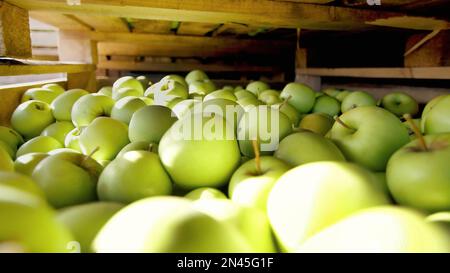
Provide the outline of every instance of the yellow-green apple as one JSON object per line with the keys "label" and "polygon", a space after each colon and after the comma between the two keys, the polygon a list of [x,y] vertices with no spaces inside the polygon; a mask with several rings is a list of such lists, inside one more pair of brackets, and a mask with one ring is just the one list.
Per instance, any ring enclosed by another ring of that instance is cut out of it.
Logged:
{"label": "yellow-green apple", "polygon": [[21,173],[28,176],[31,176],[34,169],[42,160],[49,156],[47,153],[29,153],[24,155],[17,158],[14,163],[14,169],[16,172]]}
{"label": "yellow-green apple", "polygon": [[112,86],[104,86],[106,87],[102,87],[97,93],[102,95],[106,95],[107,96],[112,97]]}
{"label": "yellow-green apple", "polygon": [[[245,112],[244,108],[234,101],[220,98],[216,98],[218,99],[213,99],[205,101],[201,104],[194,105],[192,109],[194,113],[199,113],[200,109],[205,114],[213,114],[220,115],[226,118],[227,122],[229,122],[236,129],[240,120]],[[201,106],[202,108],[198,107]]]}
{"label": "yellow-green apple", "polygon": [[240,99],[236,101],[236,102],[240,105],[246,110],[256,106],[262,105],[263,103],[255,97],[256,98],[251,97],[247,97]]}
{"label": "yellow-green apple", "polygon": [[231,200],[236,203],[245,206],[257,208],[265,212],[267,207],[267,199],[270,191],[279,177],[291,168],[288,164],[276,158],[269,156],[264,156],[258,159],[252,159],[245,162],[236,170],[231,178],[228,188],[228,193]]}
{"label": "yellow-green apple", "polygon": [[260,100],[267,105],[272,105],[277,104],[282,102],[282,100],[280,97],[280,93],[279,91],[268,89],[270,90],[265,90],[260,93],[258,97],[259,101]]}
{"label": "yellow-green apple", "polygon": [[14,172],[10,172],[0,171],[0,186],[6,186],[13,187],[17,189],[34,195],[40,198],[45,199],[45,195],[43,191],[36,182],[26,175]]}
{"label": "yellow-green apple", "polygon": [[377,185],[381,191],[382,190],[386,195],[386,196],[391,197],[391,196],[387,183],[386,173],[384,172],[374,172],[373,174],[377,180],[378,181]]}
{"label": "yellow-green apple", "polygon": [[210,78],[206,75],[206,73],[200,70],[194,70],[190,72],[189,72],[185,78],[186,83],[189,85],[196,81],[202,81]]}
{"label": "yellow-green apple", "polygon": [[57,140],[63,145],[64,145],[67,134],[75,128],[73,124],[74,123],[72,123],[68,121],[58,121],[48,126],[41,132],[41,136],[48,136],[52,137]]}
{"label": "yellow-green apple", "polygon": [[247,90],[242,89],[242,90],[235,91],[234,94],[237,100],[242,100],[242,99],[250,97],[250,98],[257,99],[257,97],[251,92]]}
{"label": "yellow-green apple", "polygon": [[338,94],[337,94],[335,98],[342,103],[345,98],[350,94],[353,92],[348,90],[344,90],[342,91]]}
{"label": "yellow-green apple", "polygon": [[122,204],[110,202],[94,202],[90,203],[77,205],[61,209],[57,213],[57,220],[61,223],[73,234],[74,238],[81,246],[81,252],[86,253],[92,252],[92,243],[97,234],[111,217],[124,207]]}
{"label": "yellow-green apple", "polygon": [[301,114],[291,105],[286,101],[285,101],[282,103],[276,104],[271,107],[273,107],[283,113],[287,116],[288,116],[291,121],[293,126],[296,127],[299,123],[301,118]]}
{"label": "yellow-green apple", "polygon": [[333,118],[327,114],[321,113],[314,113],[312,114],[308,114],[303,117],[300,122],[299,127],[299,128],[311,131],[318,134],[325,136],[330,130],[333,126],[334,122]]}
{"label": "yellow-green apple", "polygon": [[341,112],[343,113],[355,108],[363,106],[376,106],[377,104],[375,98],[371,95],[365,92],[361,91],[356,91],[347,95],[342,102],[341,107]]}
{"label": "yellow-green apple", "polygon": [[323,89],[321,92],[329,96],[336,98],[336,97],[341,91],[339,89],[333,88],[325,88],[327,89]]}
{"label": "yellow-green apple", "polygon": [[151,81],[148,77],[144,75],[141,75],[135,78],[141,83],[141,84],[143,88],[143,90],[144,90],[153,83]]}
{"label": "yellow-green apple", "polygon": [[79,142],[80,137],[81,133],[85,130],[86,126],[81,126],[83,127],[76,128],[69,132],[66,137],[65,140],[64,144],[66,148],[68,148],[76,150],[80,152],[81,152],[81,148]]}
{"label": "yellow-green apple", "polygon": [[234,92],[239,92],[237,91],[246,90],[242,87],[244,86],[239,85],[234,88]]}
{"label": "yellow-green apple", "polygon": [[395,115],[384,109],[374,106],[361,106],[348,111],[341,115],[334,124],[328,135],[337,145],[348,160],[362,165],[374,171],[384,171],[387,163],[392,154],[404,145],[410,141],[408,131],[399,119]]}
{"label": "yellow-green apple", "polygon": [[136,90],[142,94],[144,93],[144,89],[140,81],[131,76],[127,76],[120,78],[114,82],[112,89],[112,93],[113,93],[122,88],[131,88]]}
{"label": "yellow-green apple", "polygon": [[446,226],[445,227],[449,232],[450,230],[450,211],[445,211],[443,212],[438,212],[430,215],[426,217],[427,222],[436,223],[437,223],[442,226]]}
{"label": "yellow-green apple", "polygon": [[182,76],[174,74],[170,74],[162,78],[161,81],[173,80],[178,82],[187,88],[188,88],[188,84],[184,78]]}
{"label": "yellow-green apple", "polygon": [[315,92],[308,86],[304,84],[298,83],[290,83],[285,86],[280,95],[283,100],[288,100],[288,103],[295,107],[298,112],[302,113],[306,113],[310,112],[313,108],[315,101]]}
{"label": "yellow-green apple", "polygon": [[317,98],[312,111],[314,113],[323,113],[327,114],[332,117],[339,114],[340,112],[341,106],[340,102],[336,99],[332,97],[325,95],[324,95]]}
{"label": "yellow-green apple", "polygon": [[172,112],[175,113],[178,118],[179,119],[183,118],[187,113],[188,115],[196,103],[200,103],[202,102],[194,99],[188,99],[177,103],[175,106],[171,108]]}
{"label": "yellow-green apple", "polygon": [[277,109],[263,104],[262,106],[254,107],[246,111],[240,120],[237,131],[240,149],[243,155],[250,157],[255,157],[252,144],[252,140],[259,140],[259,149],[262,154],[266,155],[270,154],[277,149],[278,145],[281,140],[292,132],[292,124],[290,119],[284,114]]}
{"label": "yellow-green apple", "polygon": [[113,160],[104,170],[100,176],[97,189],[100,200],[107,201],[113,201],[123,203],[130,203],[148,197],[163,195],[170,195],[172,190],[172,186],[170,178],[164,169],[157,154],[149,151],[129,151]]}
{"label": "yellow-green apple", "polygon": [[26,154],[31,153],[39,152],[46,153],[53,150],[64,147],[59,141],[52,137],[48,136],[38,136],[36,137],[31,139],[25,143],[18,149],[17,153],[17,157],[19,157]]}
{"label": "yellow-green apple", "polygon": [[29,139],[39,135],[46,127],[55,121],[51,111],[50,107],[47,103],[39,101],[28,101],[19,105],[15,110],[12,115],[11,120],[11,124],[14,130],[15,130],[27,139]]}
{"label": "yellow-green apple", "polygon": [[164,80],[166,81],[161,81],[152,86],[146,91],[145,96],[149,97],[147,92],[152,89],[153,95],[154,103],[159,105],[163,105],[165,106],[169,103],[175,99],[181,99],[183,100],[188,98],[188,89],[182,84],[174,80]]}
{"label": "yellow-green apple", "polygon": [[129,96],[131,97],[126,97],[119,100],[114,104],[114,106],[111,111],[111,118],[113,118],[122,122],[126,124],[130,124],[131,118],[136,111],[148,105],[140,98],[138,97]]}
{"label": "yellow-green apple", "polygon": [[193,201],[197,200],[212,199],[227,199],[226,195],[224,193],[217,189],[208,187],[202,187],[191,191],[184,196],[186,198]]}
{"label": "yellow-green apple", "polygon": [[98,178],[103,169],[102,166],[89,156],[84,155],[72,152],[64,152],[54,155],[52,155],[42,160],[35,168],[32,174],[33,180],[37,182],[44,192],[48,201],[53,207],[57,208],[90,202],[97,200],[97,194],[96,190]]}
{"label": "yellow-green apple", "polygon": [[15,158],[15,156],[18,146],[22,145],[24,142],[23,138],[19,133],[12,129],[8,127],[2,126],[0,126],[0,142],[2,142],[6,145],[0,145],[1,146],[8,152],[11,157],[11,158]]}
{"label": "yellow-green apple", "polygon": [[44,102],[48,104],[51,104],[54,99],[61,94],[49,89],[39,88],[34,88],[27,90],[22,96],[21,103],[32,100],[36,100]]}
{"label": "yellow-green apple", "polygon": [[92,158],[96,160],[112,160],[120,151],[120,150],[130,142],[128,138],[128,126],[121,122],[111,118],[105,117],[99,117],[83,130],[79,138],[79,143],[81,150],[84,154],[89,154],[93,153]]}
{"label": "yellow-green apple", "polygon": [[411,96],[403,92],[393,92],[386,95],[382,98],[381,105],[384,108],[398,116],[402,116],[406,114],[414,115],[418,113],[419,107],[417,101]]}
{"label": "yellow-green apple", "polygon": [[132,151],[148,151],[156,153],[158,152],[158,144],[144,141],[139,141],[135,142],[132,142],[128,144],[124,147],[122,149],[118,154],[117,157],[121,157],[123,155],[127,152]]}
{"label": "yellow-green apple", "polygon": [[421,212],[406,208],[394,206],[381,206],[379,207],[371,208],[360,211],[325,229],[309,239],[297,250],[300,252],[310,252],[343,253],[341,252],[352,253],[358,252],[367,253],[412,253],[429,252],[433,253],[442,252],[446,253],[450,251],[450,236],[447,229],[435,223],[426,222],[425,217]]}
{"label": "yellow-green apple", "polygon": [[232,174],[238,165],[240,160],[240,153],[233,126],[226,121],[226,119],[219,115],[215,115],[211,117],[198,113],[177,121],[173,125],[164,135],[159,144],[159,153],[162,163],[172,179],[179,187],[186,189],[193,189],[201,187],[219,187],[227,183]]}
{"label": "yellow-green apple", "polygon": [[84,96],[90,94],[86,90],[80,89],[73,89],[67,91],[63,94],[59,96],[52,102],[51,107],[52,113],[56,120],[61,121],[72,121],[72,110],[73,106],[78,99]]}
{"label": "yellow-green apple", "polygon": [[113,91],[112,94],[112,98],[116,101],[117,101],[123,98],[131,96],[135,97],[139,97],[144,95],[144,93],[138,90],[129,87],[125,87]]}
{"label": "yellow-green apple", "polygon": [[77,150],[69,148],[59,148],[48,152],[47,154],[49,155],[53,155],[65,152],[69,152],[81,154],[81,152]]}
{"label": "yellow-green apple", "polygon": [[235,203],[230,200],[224,199],[202,199],[194,202],[195,208],[224,224],[232,227],[244,237],[251,249],[251,252],[262,253],[272,253],[276,250],[269,222],[265,213],[264,212],[252,207],[246,207]]}
{"label": "yellow-green apple", "polygon": [[[195,208],[192,201],[179,197],[153,197],[144,199],[128,205],[113,216],[100,231],[93,242],[93,248],[95,252],[170,253],[190,253],[247,252],[252,251],[246,240],[233,226],[219,221]],[[126,233],[130,236],[122,236]]]}
{"label": "yellow-green apple", "polygon": [[210,93],[218,89],[216,87],[215,85],[211,80],[207,79],[206,80],[200,81],[195,81],[189,84],[189,94],[194,95],[200,95],[205,96]]}
{"label": "yellow-green apple", "polygon": [[307,239],[359,210],[388,203],[387,198],[383,192],[377,188],[375,178],[371,172],[355,164],[344,162],[314,162],[297,167],[287,172],[278,179],[270,192],[267,204],[267,212],[274,233],[283,252],[292,252],[297,250]]}
{"label": "yellow-green apple", "polygon": [[64,93],[65,91],[65,89],[58,84],[54,83],[52,84],[47,84],[42,86],[42,88],[51,90],[59,95]]}
{"label": "yellow-green apple", "polygon": [[0,171],[14,171],[14,163],[12,159],[6,150],[0,145]]}
{"label": "yellow-green apple", "polygon": [[422,115],[422,126],[425,134],[450,133],[450,95],[446,96],[436,100],[427,110],[427,112]]}
{"label": "yellow-green apple", "polygon": [[275,152],[273,156],[293,166],[297,166],[308,163],[320,161],[346,161],[343,154],[333,142],[321,135],[311,132],[305,131],[291,134],[283,139],[280,143],[278,148]]}
{"label": "yellow-green apple", "polygon": [[253,81],[246,86],[246,90],[250,91],[252,93],[257,97],[259,97],[260,93],[266,90],[270,89],[270,87],[267,83],[260,81]]}
{"label": "yellow-green apple", "polygon": [[84,96],[77,100],[73,106],[71,115],[72,121],[76,127],[87,126],[94,120],[98,117],[110,116],[113,107],[115,102],[112,98],[104,95],[96,94],[90,94]]}
{"label": "yellow-green apple", "polygon": [[163,106],[157,105],[151,105],[142,108],[135,112],[132,117],[130,122],[129,129],[129,139],[133,142],[140,141],[144,141],[158,143],[164,134],[177,120],[176,115],[168,108]]}
{"label": "yellow-green apple", "polygon": [[230,85],[226,85],[221,88],[224,90],[229,90],[233,92],[235,91],[234,87]]}
{"label": "yellow-green apple", "polygon": [[220,89],[222,90],[217,90],[212,92],[208,94],[204,97],[204,101],[215,99],[228,99],[226,100],[236,101],[237,99],[233,91]]}

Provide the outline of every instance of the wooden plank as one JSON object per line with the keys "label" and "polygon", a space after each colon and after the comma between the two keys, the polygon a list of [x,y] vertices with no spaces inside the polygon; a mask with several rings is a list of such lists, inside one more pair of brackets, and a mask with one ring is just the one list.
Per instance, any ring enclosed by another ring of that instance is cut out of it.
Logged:
{"label": "wooden plank", "polygon": [[214,32],[214,36],[226,36],[245,35],[254,36],[259,33],[264,32],[268,30],[268,28],[261,27],[257,26],[250,26],[245,24],[231,23],[226,23],[222,25]]}
{"label": "wooden plank", "polygon": [[86,71],[88,72],[72,73],[68,73],[67,76],[67,83],[68,89],[81,88],[88,91],[92,92],[96,92],[97,90],[96,74],[95,71]]}
{"label": "wooden plank", "polygon": [[101,31],[124,32],[129,32],[129,30],[128,26],[125,21],[121,18],[108,16],[99,16],[82,14],[78,14],[74,16],[79,20],[90,26],[96,31]]}
{"label": "wooden plank", "polygon": [[297,74],[304,75],[334,77],[345,77],[368,78],[378,78],[413,79],[450,79],[450,67],[416,67],[412,68],[315,68],[297,69]]}
{"label": "wooden plank", "polygon": [[26,58],[31,57],[32,53],[30,35],[29,18],[28,11],[9,4],[0,0],[0,56],[16,57],[21,58]]}
{"label": "wooden plank", "polygon": [[203,36],[210,32],[214,31],[220,24],[203,23],[189,22],[182,22],[178,28],[177,30],[177,34],[182,35],[186,35]]}
{"label": "wooden plank", "polygon": [[171,23],[172,22],[168,21],[148,20],[134,19],[129,20],[129,21],[132,27],[132,31],[136,33],[148,33],[163,34],[167,34],[171,33]]}
{"label": "wooden plank", "polygon": [[[442,31],[438,34],[432,39],[428,41],[419,48],[407,55],[404,59],[404,65],[407,67],[422,67],[445,66],[450,66],[450,31]],[[406,50],[410,51],[411,48],[425,37],[427,35],[421,34],[417,34],[410,37],[406,43]]]}
{"label": "wooden plank", "polygon": [[91,28],[72,17],[65,14],[50,12],[34,11],[30,11],[30,16],[34,19],[45,23],[63,30],[73,30],[86,31],[91,30]]}
{"label": "wooden plank", "polygon": [[276,27],[315,29],[356,29],[364,27],[366,22],[392,17],[400,17],[405,14],[389,12],[320,5],[315,5],[302,3],[261,0],[242,0],[238,1],[228,0],[155,0],[151,1],[139,0],[83,0],[81,5],[67,5],[66,0],[7,0],[11,3],[30,10],[52,11],[75,14],[81,13],[134,18],[158,20],[212,23],[221,23],[234,22],[243,24]]}
{"label": "wooden plank", "polygon": [[79,73],[89,71],[95,71],[95,65],[85,64],[44,64],[42,65],[0,65],[0,75],[5,76],[25,75],[34,74],[43,74],[64,73]]}
{"label": "wooden plank", "polygon": [[450,29],[450,24],[446,21],[433,18],[428,18],[413,16],[402,16],[400,17],[393,17],[385,19],[379,19],[372,21],[368,22],[368,24],[379,26],[401,28],[407,29],[422,30]]}

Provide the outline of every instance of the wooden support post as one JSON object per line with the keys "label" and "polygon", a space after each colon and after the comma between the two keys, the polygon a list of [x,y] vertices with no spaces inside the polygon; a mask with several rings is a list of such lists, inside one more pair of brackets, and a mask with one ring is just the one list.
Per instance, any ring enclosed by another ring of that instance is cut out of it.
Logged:
{"label": "wooden support post", "polygon": [[0,56],[14,57],[19,58],[30,58],[32,55],[32,51],[30,31],[29,22],[28,11],[17,7],[0,0]]}
{"label": "wooden support post", "polygon": [[[63,62],[79,62],[97,65],[98,61],[97,42],[91,40],[88,32],[69,30],[63,30],[59,32],[59,42],[58,46],[59,56],[59,60]],[[68,89],[78,88],[82,88],[92,92],[97,92],[96,71],[85,71],[87,72],[75,73],[68,73],[67,77],[68,81]]]}
{"label": "wooden support post", "polygon": [[426,36],[430,37],[430,34],[419,34],[411,36],[408,40],[405,47],[405,52],[410,52],[410,54],[407,54],[404,59],[404,63],[405,67],[429,67],[450,66],[450,30],[442,30],[437,33],[437,31],[433,32],[434,36],[423,43],[417,48],[413,51],[410,49],[415,47],[414,46],[423,41]]}

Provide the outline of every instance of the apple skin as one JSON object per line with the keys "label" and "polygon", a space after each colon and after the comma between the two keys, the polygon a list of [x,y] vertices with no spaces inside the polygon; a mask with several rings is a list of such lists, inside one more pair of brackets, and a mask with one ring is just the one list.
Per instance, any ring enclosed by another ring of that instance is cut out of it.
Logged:
{"label": "apple skin", "polygon": [[267,207],[267,200],[271,189],[279,177],[289,170],[292,167],[283,161],[271,156],[264,156],[260,158],[261,173],[258,173],[256,166],[255,159],[248,160],[239,167],[234,173],[228,186],[228,193],[232,202],[245,206],[257,208],[265,212]]}
{"label": "apple skin", "polygon": [[33,88],[28,90],[23,94],[21,101],[21,103],[32,100],[36,100],[44,102],[48,104],[51,104],[54,99],[61,94],[49,89],[39,88]]}
{"label": "apple skin", "polygon": [[143,141],[150,142],[159,143],[162,137],[166,132],[177,120],[176,115],[168,108],[163,106],[157,105],[151,105],[142,108],[135,112],[132,117],[130,122],[129,129],[129,138],[131,142]]}
{"label": "apple skin", "polygon": [[246,111],[250,108],[261,105],[263,105],[263,103],[259,100],[256,98],[250,97],[246,97],[241,99],[240,99],[236,101],[237,103],[243,107]]}
{"label": "apple skin", "polygon": [[333,142],[321,135],[310,132],[298,132],[289,135],[281,141],[277,150],[275,152],[273,156],[293,166],[297,166],[312,162],[323,161],[346,161],[345,157]]}
{"label": "apple skin", "polygon": [[138,141],[136,142],[132,142],[123,147],[116,157],[120,157],[124,155],[126,152],[133,151],[147,151],[157,153],[158,151],[158,144],[144,141]]}
{"label": "apple skin", "polygon": [[376,106],[377,104],[375,98],[371,95],[365,92],[361,91],[356,91],[347,95],[343,100],[341,105],[341,109],[342,113],[344,113],[352,109],[363,106]]}
{"label": "apple skin", "polygon": [[204,114],[216,114],[226,118],[227,122],[233,125],[236,131],[239,122],[245,112],[244,108],[243,108],[237,103],[231,100],[224,99],[220,98],[212,99],[203,102],[201,105],[199,104],[194,105],[192,109],[193,113],[201,113],[199,105]]}
{"label": "apple skin", "polygon": [[128,126],[122,122],[106,117],[99,117],[92,122],[87,128],[82,131],[79,140],[81,151],[85,154],[91,154],[94,150],[98,148],[98,151],[91,156],[96,160],[112,160],[120,151],[120,150],[130,142],[128,138]]}
{"label": "apple skin", "polygon": [[66,148],[74,149],[75,150],[81,152],[81,148],[79,142],[80,137],[82,132],[88,127],[85,126],[83,127],[75,128],[66,135],[65,141],[64,143]]}
{"label": "apple skin", "polygon": [[2,247],[4,251],[11,252],[51,253],[69,252],[68,245],[74,239],[69,231],[62,225],[57,222],[55,218],[55,212],[40,198],[32,194],[7,186],[0,186],[0,221],[3,225],[0,225],[0,236],[3,242]]}
{"label": "apple skin", "polygon": [[222,223],[234,227],[245,239],[251,248],[251,252],[260,253],[274,253],[276,249],[272,235],[270,225],[266,215],[264,212],[252,207],[247,207],[234,203],[230,200],[224,199],[203,199],[194,202],[195,208]]}
{"label": "apple skin", "polygon": [[311,114],[308,114],[303,117],[300,122],[299,127],[299,128],[311,131],[320,135],[324,136],[329,132],[332,127],[334,123],[334,121],[332,117],[326,114],[322,113],[315,113]]}
{"label": "apple skin", "polygon": [[447,230],[441,226],[431,223],[427,223],[423,214],[417,211],[407,208],[392,206],[380,206],[382,207],[371,208],[360,211],[325,229],[308,240],[299,250],[299,252],[356,253],[421,253],[425,252],[436,253],[448,253],[450,250],[450,236]]}
{"label": "apple skin", "polygon": [[234,94],[237,100],[241,100],[248,97],[255,99],[257,99],[257,97],[251,92],[247,90],[242,89],[242,90],[235,91]]}
{"label": "apple skin", "polygon": [[13,187],[17,189],[34,195],[45,200],[45,195],[41,188],[38,185],[38,184],[29,177],[25,175],[18,173],[12,172],[8,172],[0,171],[0,185],[5,186]]}
{"label": "apple skin", "polygon": [[401,117],[405,114],[415,115],[419,112],[419,107],[417,101],[411,96],[403,92],[393,92],[386,95],[382,98],[381,102],[381,106],[396,115]]}
{"label": "apple skin", "polygon": [[323,90],[322,89],[322,93],[334,98],[336,98],[337,95],[340,94],[341,91],[339,89],[333,88],[327,88]]}
{"label": "apple skin", "polygon": [[450,231],[450,211],[445,211],[447,212],[440,212],[429,215],[426,219],[428,222],[440,224],[438,225],[443,226],[448,230],[446,231]]}
{"label": "apple skin", "polygon": [[71,115],[72,117],[72,121],[76,127],[87,126],[94,120],[98,117],[105,116],[110,116],[113,107],[115,102],[112,98],[104,95],[94,94],[90,94],[84,96],[77,100],[73,106]]}
{"label": "apple skin", "polygon": [[45,153],[59,148],[63,148],[63,146],[59,141],[52,137],[48,136],[38,136],[28,141],[19,148],[17,152],[17,157],[30,153],[40,152]]}
{"label": "apple skin", "polygon": [[422,126],[425,134],[450,133],[450,95],[441,98],[437,100],[431,105],[426,113],[422,117],[422,121],[423,125]]}
{"label": "apple skin", "polygon": [[271,89],[262,91],[258,97],[259,101],[260,100],[267,105],[272,105],[277,104],[282,102],[282,100],[280,97],[280,92],[275,90],[269,90]]}
{"label": "apple skin", "polygon": [[193,83],[193,82],[206,80],[209,79],[209,78],[206,73],[200,70],[194,70],[190,72],[189,72],[185,78],[186,83],[189,85]]}
{"label": "apple skin", "polygon": [[388,186],[393,197],[399,204],[433,212],[450,210],[450,170],[447,165],[450,161],[450,133],[442,134],[424,136],[428,147],[428,151],[422,151],[419,147],[419,140],[414,140],[403,147],[393,154],[388,163],[386,173]]}
{"label": "apple skin", "polygon": [[293,106],[288,103],[282,103],[278,104],[275,104],[271,106],[276,109],[277,109],[282,113],[289,117],[294,127],[298,126],[299,123],[301,119],[301,115]]}
{"label": "apple skin", "polygon": [[166,106],[169,102],[177,98],[183,99],[187,99],[188,95],[188,89],[182,84],[177,81],[173,80],[164,80],[166,81],[161,81],[153,85],[147,89],[144,95],[147,97],[154,99],[155,104]]}
{"label": "apple skin", "polygon": [[117,101],[111,111],[111,118],[118,120],[128,125],[129,124],[134,113],[138,110],[148,105],[140,98],[138,97],[129,96],[131,97],[126,97],[121,99]]}
{"label": "apple skin", "polygon": [[49,156],[47,153],[29,153],[24,155],[17,158],[14,163],[14,170],[18,173],[25,174],[23,175],[31,176],[36,166],[44,159]]}
{"label": "apple skin", "polygon": [[144,92],[144,89],[140,81],[131,76],[127,76],[120,78],[114,82],[112,89],[112,94],[113,94],[117,91],[122,88],[131,88],[136,90],[141,94],[145,93]]}
{"label": "apple skin", "polygon": [[0,171],[14,171],[14,163],[12,159],[6,150],[0,144]]}
{"label": "apple skin", "polygon": [[18,146],[22,145],[24,142],[23,138],[19,133],[12,129],[8,127],[2,126],[0,126],[0,142],[2,142],[6,145],[3,148],[8,152],[11,157],[11,158],[15,158],[15,156]]}
{"label": "apple skin", "polygon": [[336,95],[336,99],[342,103],[345,98],[350,94],[353,92],[348,90],[344,90],[340,92],[338,92],[340,93]]}
{"label": "apple skin", "polygon": [[37,182],[44,192],[48,201],[53,207],[58,208],[85,203],[97,200],[97,196],[96,189],[98,178],[103,169],[101,165],[91,158],[81,154],[70,152],[64,152],[54,155],[52,155],[42,160],[35,168],[32,174],[33,180]]}
{"label": "apple skin", "polygon": [[113,100],[117,101],[123,98],[129,97],[130,96],[139,97],[144,95],[144,93],[132,88],[126,87],[112,91],[112,96]]}
{"label": "apple skin", "polygon": [[233,92],[229,90],[225,90],[221,89],[223,90],[217,90],[212,92],[208,94],[204,97],[204,101],[206,101],[214,99],[225,99],[233,101],[236,101],[237,99]]}
{"label": "apple skin", "polygon": [[[235,138],[233,127],[221,116],[207,117],[201,113],[192,115],[176,122],[164,135],[159,144],[159,153],[162,162],[166,170],[176,185],[184,189],[193,189],[201,187],[219,187],[227,183],[232,174],[238,165],[240,160],[240,154],[238,144]],[[218,126],[222,125],[222,135],[212,136],[205,135],[204,132],[209,133],[208,126],[212,123]],[[203,132],[194,132],[196,128],[198,123]],[[191,135],[185,136],[182,131],[187,131]]]}
{"label": "apple skin", "polygon": [[208,187],[202,187],[191,191],[184,196],[187,199],[194,201],[198,200],[211,199],[227,199],[226,195],[224,193],[217,189]]}
{"label": "apple skin", "polygon": [[[237,131],[240,149],[243,155],[250,157],[254,157],[254,153],[252,143],[252,132],[254,132],[255,137],[260,140],[259,148],[262,155],[269,155],[278,148],[279,141],[280,141],[292,132],[292,124],[290,119],[280,111],[269,106],[264,105],[253,108],[253,110],[245,112],[239,123]],[[268,139],[261,139],[260,130],[269,131],[263,134],[269,134]],[[275,120],[275,124],[272,124],[272,115],[278,115],[278,119]],[[278,140],[272,138],[272,134],[277,134]],[[254,116],[256,120],[252,120]]]}
{"label": "apple skin", "polygon": [[170,74],[162,78],[161,81],[173,80],[181,84],[185,87],[188,88],[188,84],[185,79],[185,78],[179,75],[174,74]]}
{"label": "apple skin", "polygon": [[270,192],[267,205],[267,213],[277,240],[283,252],[294,252],[310,237],[359,210],[366,208],[388,204],[387,197],[376,186],[377,181],[371,172],[355,164],[344,162],[314,162],[297,167],[287,172],[278,179]]}
{"label": "apple skin", "polygon": [[72,121],[72,110],[73,106],[77,100],[83,96],[90,94],[88,91],[81,89],[73,89],[67,91],[59,96],[52,102],[51,107],[52,113],[56,120],[61,121]]}
{"label": "apple skin", "polygon": [[193,99],[186,99],[188,100],[184,100],[178,103],[173,107],[171,109],[176,115],[178,118],[179,119],[183,118],[185,115],[189,114],[192,109],[196,103],[201,103],[197,100]]}
{"label": "apple skin", "polygon": [[266,90],[270,89],[270,87],[267,83],[260,81],[253,81],[246,86],[246,90],[250,91],[252,93],[257,97],[259,97],[260,93]]}
{"label": "apple skin", "polygon": [[324,95],[316,99],[315,105],[314,106],[312,110],[313,113],[323,113],[327,114],[332,117],[337,116],[340,112],[341,106],[340,102],[336,99],[332,97]]}
{"label": "apple skin", "polygon": [[[229,253],[250,252],[251,248],[241,234],[232,226],[221,222],[195,208],[192,201],[179,197],[153,197],[144,199],[131,204],[121,210],[110,219],[98,234],[93,244],[95,252],[167,253]],[[131,236],[119,236],[125,233]]]}
{"label": "apple skin", "polygon": [[65,91],[65,89],[58,84],[47,84],[42,86],[43,89],[47,89],[52,91],[59,95],[63,94]]}
{"label": "apple skin", "polygon": [[77,205],[62,209],[57,212],[57,220],[65,226],[73,235],[75,240],[81,244],[81,253],[88,253],[92,252],[91,245],[97,234],[111,217],[125,206],[122,204],[110,202],[94,202],[92,203]]}
{"label": "apple skin", "polygon": [[384,171],[388,161],[392,154],[404,145],[410,141],[408,131],[398,118],[393,114],[386,110],[375,106],[361,106],[348,111],[341,115],[340,119],[352,129],[346,128],[337,122],[335,122],[328,135],[343,153],[347,160],[360,164],[374,171]]}
{"label": "apple skin", "polygon": [[210,93],[217,90],[217,89],[214,83],[208,79],[206,80],[200,81],[196,81],[189,84],[189,94],[192,95],[198,95],[205,96]]}
{"label": "apple skin", "polygon": [[34,137],[39,135],[46,127],[55,121],[51,111],[50,107],[47,103],[39,101],[28,101],[19,105],[15,110],[12,115],[11,120],[11,124],[14,130],[15,130],[27,139],[30,139]]}
{"label": "apple skin", "polygon": [[100,200],[107,201],[113,201],[123,203],[130,203],[148,197],[163,195],[170,195],[172,191],[172,186],[170,178],[164,169],[157,154],[147,151],[130,151],[115,159],[106,167],[100,176],[98,183],[97,190]]}
{"label": "apple skin", "polygon": [[298,112],[302,113],[306,113],[310,112],[313,108],[316,98],[315,92],[308,86],[304,84],[298,83],[288,83],[284,88],[280,95],[283,100],[287,100],[289,97],[288,103],[295,107]]}
{"label": "apple skin", "polygon": [[57,140],[63,145],[64,145],[67,134],[75,128],[73,124],[71,122],[65,121],[59,121],[61,122],[56,122],[48,126],[41,132],[41,136],[48,136],[52,137]]}

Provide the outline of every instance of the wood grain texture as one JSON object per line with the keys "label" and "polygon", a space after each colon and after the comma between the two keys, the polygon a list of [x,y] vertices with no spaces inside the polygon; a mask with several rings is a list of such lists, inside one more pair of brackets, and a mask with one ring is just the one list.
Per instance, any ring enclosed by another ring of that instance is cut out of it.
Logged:
{"label": "wood grain texture", "polygon": [[28,11],[5,2],[0,1],[0,56],[16,57],[21,58],[28,58],[32,56],[32,51],[30,33],[29,20]]}
{"label": "wood grain texture", "polygon": [[450,79],[450,67],[414,67],[412,68],[313,68],[297,69],[297,74],[304,75],[318,76],[339,77],[374,78],[411,79]]}

